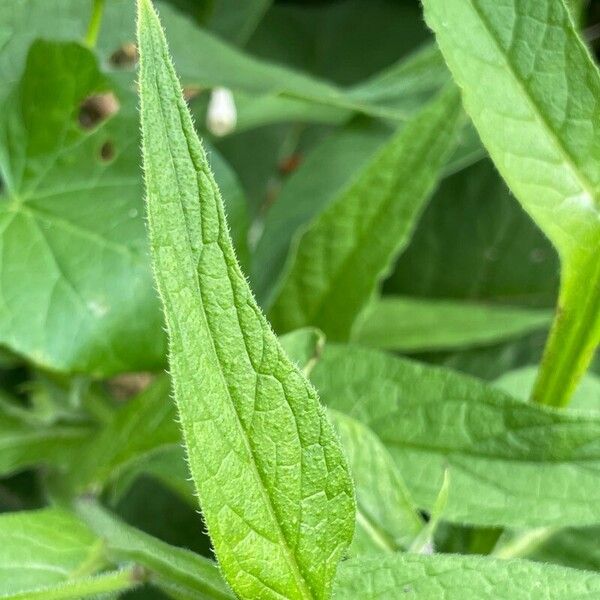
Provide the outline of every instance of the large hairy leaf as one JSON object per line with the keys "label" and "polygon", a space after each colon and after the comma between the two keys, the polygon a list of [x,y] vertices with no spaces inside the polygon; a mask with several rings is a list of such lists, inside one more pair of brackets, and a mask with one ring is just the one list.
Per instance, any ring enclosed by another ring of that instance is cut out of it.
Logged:
{"label": "large hairy leaf", "polygon": [[313,388],[286,356],[253,299],[247,283],[235,259],[224,216],[222,202],[180,90],[157,15],[148,0],[139,1],[138,35],[141,58],[140,80],[144,162],[148,202],[148,217],[156,279],[163,302],[170,339],[170,361],[172,378],[191,469],[203,511],[222,571],[236,593],[242,597],[327,598],[338,563],[351,538],[354,518],[353,490],[343,455]]}
{"label": "large hairy leaf", "polygon": [[475,379],[445,369],[420,364],[372,350],[347,346],[327,346],[312,375],[325,404],[367,424],[388,448],[417,504],[431,510],[441,487],[445,469],[449,468],[450,482],[448,502],[443,514],[445,520],[472,525],[517,527],[590,525],[600,523],[598,496],[600,474],[599,413],[563,412],[525,403]]}
{"label": "large hairy leaf", "polygon": [[[355,319],[374,292],[400,250],[407,244],[416,222],[438,179],[446,162],[455,146],[462,123],[460,106],[456,89],[449,86],[431,103],[424,108],[382,148],[356,177],[352,184],[311,223],[292,250],[288,267],[269,314],[276,329],[286,331],[306,325],[318,326],[330,339],[343,340],[348,338]],[[378,244],[368,243],[376,235]]]}
{"label": "large hairy leaf", "polygon": [[533,395],[538,402],[555,405],[565,405],[591,359],[600,339],[600,263],[597,259],[600,248],[600,171],[597,167],[600,156],[600,106],[597,99],[600,94],[600,74],[586,47],[575,31],[572,18],[562,0],[509,0],[501,2],[486,0],[424,0],[426,20],[435,32],[442,52],[463,94],[464,104],[494,162],[523,206],[553,242],[560,254],[563,268],[559,310]]}

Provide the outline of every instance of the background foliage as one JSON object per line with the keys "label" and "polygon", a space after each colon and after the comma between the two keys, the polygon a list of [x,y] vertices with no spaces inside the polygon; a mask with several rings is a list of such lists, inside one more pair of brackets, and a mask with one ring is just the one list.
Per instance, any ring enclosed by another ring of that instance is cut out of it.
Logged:
{"label": "background foliage", "polygon": [[[466,583],[443,574],[455,570],[473,573],[472,590],[488,584],[509,599],[521,592],[521,582],[544,581],[544,590],[565,598],[600,589],[595,571],[599,569],[600,362],[594,359],[567,412],[527,405],[558,297],[560,272],[558,252],[509,191],[462,108],[452,79],[416,0],[271,1],[267,0],[156,0],[176,67],[221,193],[236,254],[257,299],[293,361],[311,377],[345,448],[357,495],[357,531],[334,589],[335,598],[369,597],[385,582],[428,599],[443,589],[458,595]],[[167,339],[150,265],[141,164],[133,1],[107,0],[95,31],[92,0],[13,0],[0,4],[0,520],[0,598],[70,597],[119,589],[126,598],[233,598],[218,572],[189,477],[167,374]],[[208,114],[214,87],[232,90],[238,120],[227,136],[216,135]],[[568,6],[592,51],[600,37],[598,4],[573,1]],[[449,557],[430,563],[421,556],[435,547],[437,553],[492,554],[499,560]],[[488,568],[487,582],[477,581],[476,571]],[[375,556],[364,568],[351,561]],[[70,595],[49,596],[52,585]],[[500,562],[518,556],[531,562]],[[558,565],[544,571],[538,561]]]}

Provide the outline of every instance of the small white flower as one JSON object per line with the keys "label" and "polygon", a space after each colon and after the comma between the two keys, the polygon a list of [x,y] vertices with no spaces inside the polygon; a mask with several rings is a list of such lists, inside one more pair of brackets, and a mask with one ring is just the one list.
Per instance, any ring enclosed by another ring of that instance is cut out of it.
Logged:
{"label": "small white flower", "polygon": [[212,92],[208,106],[206,123],[209,131],[215,135],[220,137],[229,134],[235,129],[237,121],[237,113],[234,98],[232,92],[228,88],[216,87]]}

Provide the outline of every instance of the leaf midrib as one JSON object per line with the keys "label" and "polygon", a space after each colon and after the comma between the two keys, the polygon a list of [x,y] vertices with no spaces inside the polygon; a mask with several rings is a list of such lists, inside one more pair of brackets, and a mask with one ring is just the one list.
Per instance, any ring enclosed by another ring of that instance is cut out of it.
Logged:
{"label": "leaf midrib", "polygon": [[564,162],[570,169],[574,177],[584,192],[590,196],[598,212],[598,198],[593,184],[580,169],[575,158],[554,129],[535,99],[528,90],[525,82],[519,74],[511,60],[510,55],[502,46],[489,21],[478,6],[475,0],[468,0],[470,5],[480,20],[488,36],[506,65],[508,73],[511,75],[537,120],[542,126],[549,138],[554,144]]}

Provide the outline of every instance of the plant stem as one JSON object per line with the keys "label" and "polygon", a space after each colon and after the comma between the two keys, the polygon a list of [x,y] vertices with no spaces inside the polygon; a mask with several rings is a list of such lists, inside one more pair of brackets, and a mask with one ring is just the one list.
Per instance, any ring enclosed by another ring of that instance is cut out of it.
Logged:
{"label": "plant stem", "polygon": [[85,44],[91,48],[95,48],[97,41],[102,20],[105,0],[94,0],[92,13],[85,38]]}
{"label": "plant stem", "polygon": [[517,536],[504,545],[500,547],[492,553],[493,558],[510,559],[528,556],[556,533],[557,529],[553,527],[541,527],[526,532],[521,535]]}
{"label": "plant stem", "polygon": [[597,253],[590,252],[578,260],[570,261],[564,265],[559,304],[532,394],[532,400],[537,403],[562,408],[568,404],[576,387],[592,359],[600,338],[600,260]]}
{"label": "plant stem", "polygon": [[140,584],[141,580],[136,566],[125,569],[111,572],[80,580],[62,582],[56,585],[38,590],[19,593],[7,596],[8,600],[77,600],[85,597],[124,591],[128,590]]}

